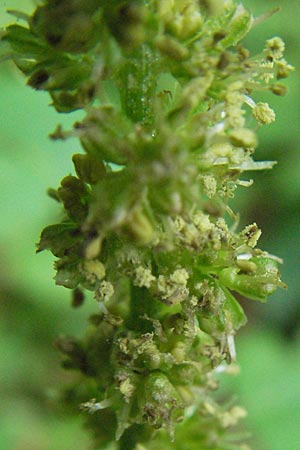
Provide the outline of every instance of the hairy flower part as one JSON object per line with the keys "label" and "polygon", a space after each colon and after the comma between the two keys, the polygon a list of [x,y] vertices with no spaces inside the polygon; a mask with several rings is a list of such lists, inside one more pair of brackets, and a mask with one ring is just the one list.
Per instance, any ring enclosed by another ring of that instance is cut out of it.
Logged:
{"label": "hairy flower part", "polygon": [[247,448],[231,430],[246,413],[238,406],[219,405],[212,397],[211,391],[217,389],[216,373],[236,371],[235,335],[247,320],[238,300],[239,296],[263,302],[279,287],[284,287],[278,268],[279,259],[256,247],[262,230],[254,223],[238,231],[238,217],[228,205],[237,188],[250,186],[253,180],[243,179],[243,172],[272,168],[274,162],[253,160],[258,140],[249,109],[259,125],[267,125],[275,121],[275,113],[267,102],[254,101],[261,91],[281,96],[287,92],[285,86],[277,81],[287,77],[294,68],[284,60],[284,42],[278,37],[268,39],[263,50],[255,57],[242,46],[242,40],[258,21],[243,5],[232,0],[169,0],[100,2],[96,0],[44,0],[24,22],[8,26],[2,34],[0,43],[27,78],[29,87],[49,92],[54,108],[60,113],[82,112],[82,118],[76,121],[70,131],[59,126],[50,136],[53,140],[77,138],[83,150],[73,156],[74,174],[64,177],[58,189],[49,190],[49,195],[61,204],[63,212],[62,222],[45,227],[36,251],[50,250],[55,257],[55,283],[73,290],[73,307],[83,304],[83,289],[91,290],[98,304],[85,337],[81,339],[61,338],[56,344],[64,356],[63,367],[78,371],[82,376],[67,397],[69,402],[87,412],[86,419],[95,436],[95,447],[134,450],[210,449]]}

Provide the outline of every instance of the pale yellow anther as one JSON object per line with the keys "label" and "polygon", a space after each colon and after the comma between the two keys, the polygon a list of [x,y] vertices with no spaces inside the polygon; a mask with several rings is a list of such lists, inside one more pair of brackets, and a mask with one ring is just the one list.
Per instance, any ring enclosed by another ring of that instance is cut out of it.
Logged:
{"label": "pale yellow anther", "polygon": [[285,44],[283,40],[279,37],[275,37],[266,41],[265,53],[267,57],[271,57],[275,59],[280,59],[283,55],[285,48]]}
{"label": "pale yellow anther", "polygon": [[170,281],[178,285],[182,285],[185,286],[189,277],[189,275],[186,269],[182,268],[180,269],[176,269],[170,276]]}
{"label": "pale yellow anther", "polygon": [[217,184],[215,177],[212,175],[202,175],[204,176],[200,176],[200,180],[203,190],[204,194],[209,198],[211,198],[216,194]]}
{"label": "pale yellow anther", "polygon": [[288,64],[286,60],[282,59],[280,60],[275,62],[276,74],[277,79],[280,79],[287,78],[292,71],[296,69],[292,66],[293,65]]}
{"label": "pale yellow anther", "polygon": [[145,268],[141,266],[140,266],[136,268],[135,273],[135,284],[140,287],[143,287],[150,288],[152,281],[156,280],[155,279],[155,278],[152,274],[150,269]]}
{"label": "pale yellow anther", "polygon": [[101,301],[106,302],[113,296],[114,292],[114,288],[111,282],[105,281],[106,280],[102,281],[99,288],[96,292],[96,296],[97,300]]}
{"label": "pale yellow anther", "polygon": [[193,222],[198,230],[203,233],[209,232],[213,227],[213,224],[210,222],[209,217],[208,215],[201,212],[199,212],[193,216]]}
{"label": "pale yellow anther", "polygon": [[256,105],[252,110],[252,114],[257,121],[261,124],[269,124],[275,121],[276,116],[274,110],[267,104],[269,103],[260,102],[256,104]]}

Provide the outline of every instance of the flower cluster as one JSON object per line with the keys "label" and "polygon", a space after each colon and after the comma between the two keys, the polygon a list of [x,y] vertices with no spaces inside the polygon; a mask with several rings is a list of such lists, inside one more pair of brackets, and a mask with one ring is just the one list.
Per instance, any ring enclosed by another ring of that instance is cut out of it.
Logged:
{"label": "flower cluster", "polygon": [[212,400],[209,392],[216,388],[215,374],[235,360],[234,334],[247,321],[236,294],[263,302],[279,286],[283,287],[278,270],[279,259],[256,247],[261,232],[255,223],[236,233],[237,217],[227,203],[238,186],[249,186],[251,181],[241,179],[243,172],[271,168],[274,162],[253,160],[253,155],[258,141],[252,122],[264,125],[275,121],[275,113],[267,103],[253,101],[253,93],[265,90],[281,96],[287,90],[278,80],[286,77],[293,68],[283,59],[284,43],[277,37],[267,40],[263,53],[253,58],[240,42],[256,23],[250,12],[232,0],[160,0],[100,2],[96,0],[46,0],[28,17],[22,16],[27,23],[8,26],[0,41],[7,46],[7,54],[27,77],[31,88],[49,91],[53,106],[60,114],[82,109],[85,116],[68,131],[58,127],[51,135],[52,139],[78,138],[85,152],[72,156],[76,175],[66,175],[58,189],[48,191],[62,205],[64,213],[61,223],[45,227],[36,251],[49,250],[57,257],[55,283],[73,290],[73,306],[80,306],[84,300],[83,290],[92,291],[99,307],[91,319],[91,328],[83,340],[61,339],[56,344],[65,356],[64,366],[82,372],[82,379],[69,397],[83,406],[99,447],[117,441],[116,448],[142,450],[163,448],[228,449],[229,429],[245,414],[239,407],[221,407]]}

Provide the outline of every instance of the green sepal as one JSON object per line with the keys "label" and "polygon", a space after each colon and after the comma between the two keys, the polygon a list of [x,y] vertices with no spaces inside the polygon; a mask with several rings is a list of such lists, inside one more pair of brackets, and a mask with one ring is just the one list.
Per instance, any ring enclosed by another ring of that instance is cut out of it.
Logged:
{"label": "green sepal", "polygon": [[203,307],[198,317],[200,328],[205,332],[212,335],[217,336],[223,333],[233,334],[248,321],[241,306],[230,292],[222,286],[214,282],[214,285],[210,286],[213,291],[214,300]]}
{"label": "green sepal", "polygon": [[12,48],[13,52],[16,56],[21,55],[22,58],[31,57],[31,58],[38,57],[45,55],[46,50],[46,46],[27,28],[19,25],[11,25],[7,27],[5,35],[3,36],[1,40],[8,42]]}
{"label": "green sepal", "polygon": [[157,428],[169,428],[168,432],[172,433],[175,424],[183,420],[183,402],[178,392],[165,374],[159,371],[155,371],[148,375],[143,382],[142,393],[138,397],[141,421]]}
{"label": "green sepal", "polygon": [[54,60],[49,60],[35,66],[36,69],[28,80],[28,85],[38,90],[46,90],[50,91],[63,90],[73,90],[79,86],[84,81],[89,78],[91,70],[88,61],[73,61],[67,58],[61,59],[57,58]]}
{"label": "green sepal", "polygon": [[242,307],[232,294],[226,288],[222,287],[222,290],[225,295],[225,300],[222,306],[225,321],[228,332],[232,332],[236,331],[247,323],[247,318]]}
{"label": "green sepal", "polygon": [[[232,4],[226,8],[226,12],[223,10],[221,14],[220,13],[214,14],[209,14],[210,17],[206,20],[205,27],[208,33],[216,34],[220,34],[224,33],[224,30],[227,29],[228,24],[232,19],[236,11],[236,5]],[[195,37],[191,38],[192,43],[196,38],[200,38],[204,35],[203,30]],[[220,7],[223,9],[223,6]]]}
{"label": "green sepal", "polygon": [[56,51],[75,53],[85,53],[97,44],[102,32],[101,15],[97,1],[79,3],[76,1],[65,0],[57,2],[49,2],[44,5],[38,7],[35,11],[30,23],[31,30]]}
{"label": "green sepal", "polygon": [[67,113],[75,111],[82,108],[85,105],[79,101],[78,96],[78,94],[75,90],[75,93],[60,91],[52,91],[50,94],[53,101],[53,105],[57,112],[62,113]]}
{"label": "green sepal", "polygon": [[77,129],[80,130],[80,140],[83,147],[87,153],[91,154],[97,158],[120,165],[125,164],[128,160],[132,152],[132,148],[126,137],[130,129],[127,122],[124,118],[116,109],[109,105],[106,105],[98,109],[94,108],[90,110],[88,114],[81,123],[76,124]]}
{"label": "green sepal", "polygon": [[136,1],[130,2],[118,1],[116,6],[110,5],[104,9],[104,18],[108,26],[110,31],[119,44],[121,46],[127,49],[127,50],[139,47],[144,41],[146,37],[145,22],[147,9],[146,11],[145,6]]}
{"label": "green sepal", "polygon": [[240,4],[237,7],[234,15],[231,20],[227,25],[227,35],[223,39],[219,41],[218,46],[223,49],[236,45],[246,36],[249,31],[251,27],[252,19],[252,14],[248,11]]}
{"label": "green sepal", "polygon": [[276,291],[277,287],[286,287],[284,283],[282,283],[279,276],[278,265],[274,259],[262,257],[256,257],[249,260],[255,264],[256,268],[252,273],[244,273],[240,268],[234,267],[226,268],[221,271],[219,275],[219,282],[229,289],[237,292],[247,298],[263,302],[267,301],[267,297]]}
{"label": "green sepal", "polygon": [[14,62],[15,64],[18,68],[24,75],[29,76],[34,72],[36,66],[36,62],[34,60],[30,60],[19,58],[14,58]]}
{"label": "green sepal", "polygon": [[49,92],[53,101],[53,105],[58,113],[68,113],[79,109],[83,109],[87,105],[91,103],[94,97],[95,93],[95,86],[93,82],[89,80],[88,82],[84,82],[75,90],[71,90],[67,91],[63,90],[53,90]]}
{"label": "green sepal", "polygon": [[83,181],[91,185],[95,184],[105,176],[106,172],[105,166],[102,160],[100,160],[89,154],[74,154],[72,158],[73,164],[74,164],[77,176]]}
{"label": "green sepal", "polygon": [[56,285],[63,286],[69,289],[75,289],[83,279],[83,277],[78,268],[78,259],[71,259],[67,257],[63,259],[56,261],[55,266],[57,273],[54,278]]}
{"label": "green sepal", "polygon": [[39,243],[37,244],[37,248],[36,253],[40,252],[44,250],[50,250],[53,254],[55,256],[60,258],[66,255],[67,251],[69,255],[69,253],[71,248],[75,246],[79,243],[80,237],[79,229],[77,224],[69,222],[65,222],[59,224],[51,225],[47,227],[42,231]]}

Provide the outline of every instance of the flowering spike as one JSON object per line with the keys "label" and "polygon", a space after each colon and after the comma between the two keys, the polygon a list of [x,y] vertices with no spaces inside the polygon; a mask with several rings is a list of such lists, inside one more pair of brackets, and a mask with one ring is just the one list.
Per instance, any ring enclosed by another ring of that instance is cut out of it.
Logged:
{"label": "flowering spike", "polygon": [[280,280],[278,259],[256,248],[261,232],[255,222],[238,233],[238,217],[228,205],[238,186],[250,186],[253,182],[240,179],[244,171],[271,169],[275,162],[253,160],[258,142],[252,117],[261,125],[273,123],[276,115],[268,103],[254,100],[262,92],[283,96],[287,89],[277,81],[286,78],[293,69],[284,59],[284,43],[279,37],[269,38],[259,56],[252,56],[240,43],[249,30],[262,21],[234,0],[134,0],[103,2],[96,0],[44,0],[30,16],[12,12],[25,23],[8,26],[1,34],[1,59],[11,58],[27,78],[27,84],[35,89],[49,92],[53,107],[61,114],[81,109],[83,117],[65,132],[60,125],[51,135],[52,139],[78,138],[84,151],[72,157],[76,174],[65,176],[57,190],[51,189],[48,194],[61,204],[64,212],[60,223],[48,226],[42,232],[36,251],[50,250],[55,257],[56,283],[72,290],[74,308],[82,304],[85,290],[93,291],[96,313],[90,317],[90,328],[84,339],[60,338],[56,344],[64,356],[63,367],[79,371],[82,377],[72,391],[74,399],[86,413],[86,420],[95,432],[97,448],[149,450],[180,448],[199,449],[245,448],[229,430],[245,413],[240,407],[216,404],[209,393],[217,387],[215,376],[236,360],[234,340],[237,330],[248,321],[234,293],[262,302],[279,287],[286,287]]}

